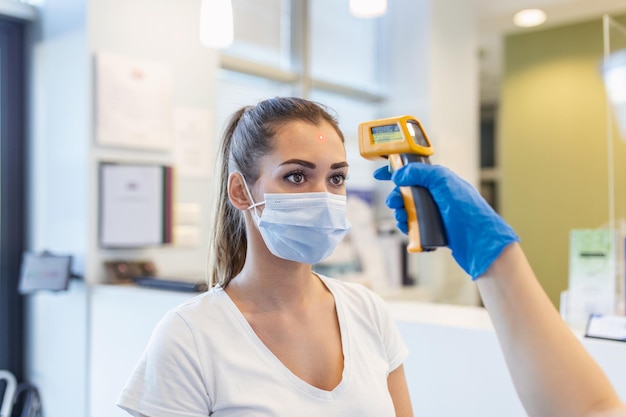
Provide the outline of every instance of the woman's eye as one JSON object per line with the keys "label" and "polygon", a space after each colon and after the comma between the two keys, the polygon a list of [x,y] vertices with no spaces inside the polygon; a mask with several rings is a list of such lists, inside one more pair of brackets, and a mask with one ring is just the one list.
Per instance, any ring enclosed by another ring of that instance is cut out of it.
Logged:
{"label": "woman's eye", "polygon": [[300,184],[304,182],[305,181],[305,177],[303,173],[301,172],[296,172],[289,174],[285,177],[294,184]]}
{"label": "woman's eye", "polygon": [[330,179],[330,183],[335,186],[341,186],[345,183],[346,177],[342,172],[341,174],[337,174],[332,176]]}

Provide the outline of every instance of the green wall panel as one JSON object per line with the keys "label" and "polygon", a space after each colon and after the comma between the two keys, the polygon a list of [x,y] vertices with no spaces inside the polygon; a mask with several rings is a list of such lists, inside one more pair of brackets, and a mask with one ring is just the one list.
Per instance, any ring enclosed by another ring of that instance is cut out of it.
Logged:
{"label": "green wall panel", "polygon": [[[600,70],[603,48],[602,19],[561,27],[509,35],[504,40],[504,67],[499,116],[500,164],[502,185],[501,198],[501,213],[519,233],[523,247],[541,283],[555,305],[559,305],[560,292],[567,289],[570,230],[576,228],[597,228],[609,223],[609,167],[607,135],[607,108]],[[615,153],[616,217],[626,218],[626,143],[617,138],[613,140]]]}

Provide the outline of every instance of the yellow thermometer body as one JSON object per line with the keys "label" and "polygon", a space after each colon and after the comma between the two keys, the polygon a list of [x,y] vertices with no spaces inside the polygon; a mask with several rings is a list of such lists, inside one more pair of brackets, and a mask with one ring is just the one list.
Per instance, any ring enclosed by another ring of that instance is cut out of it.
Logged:
{"label": "yellow thermometer body", "polygon": [[[359,142],[360,152],[363,157],[376,160],[383,158],[388,160],[390,170],[396,170],[409,163],[430,163],[429,157],[434,153],[431,143],[419,120],[412,116],[399,116],[365,122],[359,125]],[[407,251],[414,252],[431,251],[448,244],[440,213],[429,191],[423,187],[400,187],[408,217],[408,233],[409,241]]]}

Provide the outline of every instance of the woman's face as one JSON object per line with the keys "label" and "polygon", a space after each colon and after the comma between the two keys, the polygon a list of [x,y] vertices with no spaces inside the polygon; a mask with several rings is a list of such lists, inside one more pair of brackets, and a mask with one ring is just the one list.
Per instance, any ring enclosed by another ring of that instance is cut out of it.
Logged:
{"label": "woman's face", "polygon": [[283,193],[326,192],[342,195],[346,195],[345,181],[348,174],[348,166],[344,144],[332,126],[326,122],[316,125],[300,121],[294,121],[280,127],[274,138],[273,147],[273,152],[261,158],[259,168],[259,177],[253,188],[253,193],[256,201],[263,201],[263,193]]}

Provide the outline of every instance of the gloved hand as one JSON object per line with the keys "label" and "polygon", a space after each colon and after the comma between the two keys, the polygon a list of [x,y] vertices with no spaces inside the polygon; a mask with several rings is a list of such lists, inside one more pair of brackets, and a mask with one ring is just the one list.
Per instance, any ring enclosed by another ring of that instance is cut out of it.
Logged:
{"label": "gloved hand", "polygon": [[420,163],[411,163],[390,174],[386,165],[374,171],[374,178],[381,180],[393,180],[396,186],[386,199],[387,206],[395,210],[395,217],[398,223],[398,228],[406,234],[408,230],[408,217],[400,191],[398,186],[421,186],[428,189],[440,211],[448,239],[448,244],[456,261],[474,280],[483,274],[501,253],[506,246],[514,242],[518,242],[519,238],[511,227],[491,208],[474,187],[443,166]]}

